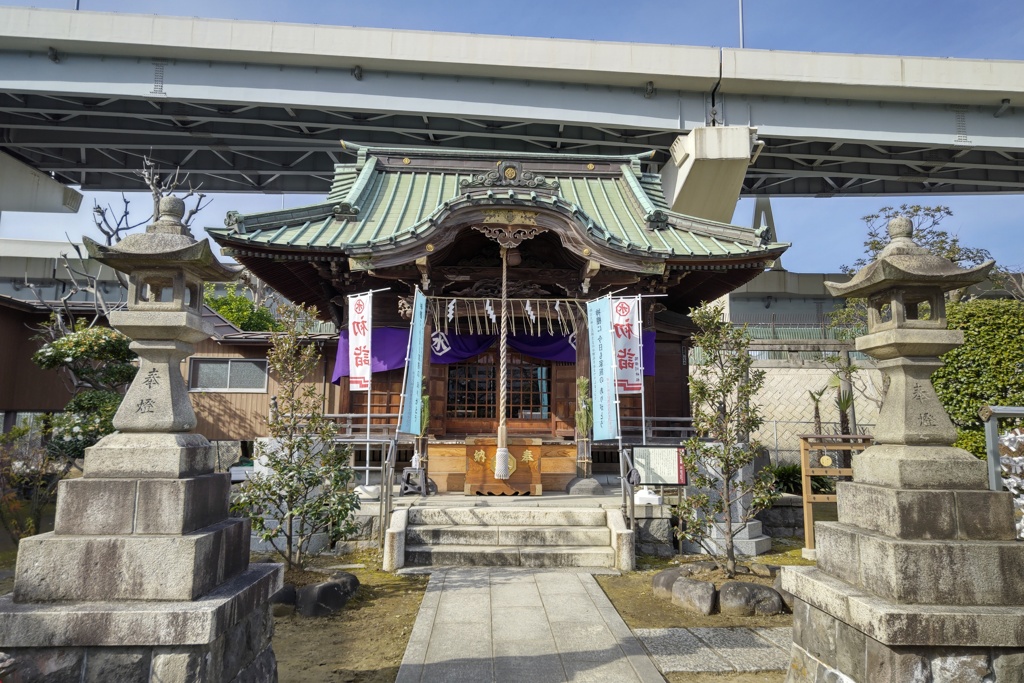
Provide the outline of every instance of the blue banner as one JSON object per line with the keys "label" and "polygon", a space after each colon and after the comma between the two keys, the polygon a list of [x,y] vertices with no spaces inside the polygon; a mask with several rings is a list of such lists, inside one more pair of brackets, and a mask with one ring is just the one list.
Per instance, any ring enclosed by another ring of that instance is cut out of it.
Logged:
{"label": "blue banner", "polygon": [[616,376],[611,321],[611,298],[605,297],[587,303],[589,341],[591,368],[591,389],[593,404],[593,441],[617,439],[619,435],[616,402]]}
{"label": "blue banner", "polygon": [[414,296],[412,320],[407,364],[401,416],[397,432],[418,436],[422,433],[422,415],[424,367],[424,353],[426,318],[426,297],[417,289]]}

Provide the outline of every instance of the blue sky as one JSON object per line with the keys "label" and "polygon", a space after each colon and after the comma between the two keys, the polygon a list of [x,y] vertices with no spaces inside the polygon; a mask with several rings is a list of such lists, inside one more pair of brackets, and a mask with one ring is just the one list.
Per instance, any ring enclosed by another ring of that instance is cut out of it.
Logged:
{"label": "blue sky", "polygon": [[[550,0],[546,3],[467,2],[463,0],[289,0],[179,0],[173,2],[146,0],[80,0],[82,10],[144,13],[510,35],[736,47],[739,43],[738,0],[626,0]],[[744,0],[745,44],[747,48],[1024,60],[1024,0]],[[1024,233],[1021,229],[1024,197],[1018,196],[927,197],[800,199],[772,199],[780,239],[795,244],[783,261],[788,269],[806,272],[832,271],[858,257],[863,234],[860,217],[886,205],[903,203],[946,204],[955,212],[945,224],[967,244],[987,248],[1006,266],[1024,266]],[[89,230],[92,195],[88,195],[79,215],[62,217],[6,212],[0,217],[0,236],[59,240]],[[316,196],[255,197],[216,195],[213,203],[197,220],[197,224],[216,225],[227,210],[255,211],[315,202]],[[0,0],[2,4],[74,10],[76,0]],[[733,222],[749,225],[753,201],[740,201]],[[144,195],[133,203],[140,208],[147,205]]]}

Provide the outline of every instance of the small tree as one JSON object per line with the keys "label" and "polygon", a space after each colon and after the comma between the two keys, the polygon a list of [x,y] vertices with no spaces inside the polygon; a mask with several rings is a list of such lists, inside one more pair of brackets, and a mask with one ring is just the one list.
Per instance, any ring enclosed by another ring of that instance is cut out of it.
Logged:
{"label": "small tree", "polygon": [[827,389],[827,385],[817,392],[807,390],[813,406],[813,424],[814,434],[822,434],[823,429],[822,425],[820,407],[821,400]]}
{"label": "small tree", "polygon": [[79,318],[71,329],[52,339],[47,339],[42,332],[38,338],[45,342],[33,356],[33,362],[44,369],[52,369],[60,372],[73,396],[85,390],[123,394],[138,370],[133,362],[137,356],[130,348],[131,339],[111,328],[90,325],[84,318]]}
{"label": "small tree", "polygon": [[215,295],[215,287],[212,283],[208,283],[205,288],[204,301],[207,305],[227,320],[243,331],[281,331],[281,325],[275,318],[273,312],[266,306],[257,303],[244,293],[239,291],[236,283],[229,283],[225,285],[225,293],[221,296]]}
{"label": "small tree", "polygon": [[306,337],[306,331],[316,316],[316,308],[287,305],[279,308],[283,331],[274,335],[271,350],[267,353],[268,364],[279,385],[276,403],[267,421],[269,440],[256,443],[256,460],[266,469],[252,475],[241,487],[231,508],[251,515],[253,529],[262,540],[269,542],[290,568],[302,568],[313,535],[327,533],[333,542],[355,532],[351,513],[359,507],[359,502],[350,485],[354,477],[347,451],[333,443],[334,424],[324,416],[322,397],[311,380],[320,358],[317,348]]}
{"label": "small tree", "polygon": [[[699,332],[693,336],[693,346],[701,351],[704,362],[689,378],[695,436],[687,441],[683,460],[689,474],[691,483],[699,492],[684,498],[675,511],[686,527],[677,532],[681,537],[704,547],[731,579],[736,573],[735,535],[760,511],[770,506],[774,498],[773,477],[767,470],[748,480],[741,477],[742,469],[752,464],[757,446],[749,441],[749,434],[763,423],[753,399],[764,383],[764,372],[752,369],[753,361],[749,353],[749,338],[745,328],[736,327],[724,320],[722,304],[705,304],[689,313]],[[718,531],[724,546],[724,564],[717,556],[721,553],[710,541],[713,528]]]}
{"label": "small tree", "polygon": [[56,459],[38,443],[29,426],[22,426],[0,435],[0,526],[16,546],[22,538],[39,533],[45,509],[55,501],[58,481],[67,473],[70,461]]}
{"label": "small tree", "polygon": [[578,444],[578,459],[577,476],[584,478],[592,478],[592,460],[590,436],[593,425],[593,405],[589,377],[581,376],[576,379],[577,391],[577,407],[575,411],[575,425]]}

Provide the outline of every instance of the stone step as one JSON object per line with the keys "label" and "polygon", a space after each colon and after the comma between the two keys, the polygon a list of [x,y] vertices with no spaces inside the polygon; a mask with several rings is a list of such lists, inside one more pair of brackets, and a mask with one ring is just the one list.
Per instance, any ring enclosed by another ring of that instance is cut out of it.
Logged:
{"label": "stone step", "polygon": [[406,543],[417,545],[463,545],[486,546],[610,546],[610,532],[607,526],[517,526],[495,525],[412,525],[407,528]]}
{"label": "stone step", "polygon": [[579,508],[575,509],[557,508],[522,507],[512,508],[489,507],[421,508],[414,507],[409,510],[409,525],[447,526],[454,525],[487,526],[543,526],[554,527],[577,526],[604,526],[607,522],[605,510],[597,508]]}
{"label": "stone step", "polygon": [[406,545],[406,566],[516,566],[536,568],[561,567],[615,567],[615,554],[610,546],[598,547],[563,546],[486,546],[464,545],[417,545]]}

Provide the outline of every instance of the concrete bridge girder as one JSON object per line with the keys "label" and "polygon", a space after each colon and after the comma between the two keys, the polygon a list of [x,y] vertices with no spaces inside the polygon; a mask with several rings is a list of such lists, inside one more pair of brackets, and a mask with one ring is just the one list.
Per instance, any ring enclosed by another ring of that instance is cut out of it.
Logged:
{"label": "concrete bridge girder", "polygon": [[341,155],[338,139],[377,145],[406,145],[621,154],[656,149],[660,166],[677,136],[704,125],[750,126],[765,145],[744,178],[741,194],[826,195],[1020,192],[1024,187],[1024,67],[1021,63],[796,53],[441,34],[77,12],[0,8],[10,20],[0,57],[0,149],[66,182],[92,189],[138,188],[134,173],[144,152],[168,167],[181,166],[212,191],[323,192]]}

